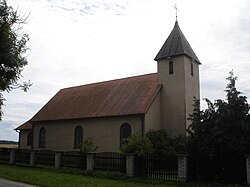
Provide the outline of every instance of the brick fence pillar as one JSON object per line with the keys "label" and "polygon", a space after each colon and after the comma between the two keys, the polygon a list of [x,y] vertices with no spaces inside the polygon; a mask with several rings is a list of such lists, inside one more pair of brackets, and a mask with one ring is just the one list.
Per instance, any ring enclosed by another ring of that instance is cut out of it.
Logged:
{"label": "brick fence pillar", "polygon": [[55,152],[55,169],[60,169],[61,165],[61,159],[62,153],[60,152]]}
{"label": "brick fence pillar", "polygon": [[130,177],[134,177],[135,173],[134,172],[134,154],[132,153],[128,153],[130,154],[126,154],[126,176]]}
{"label": "brick fence pillar", "polygon": [[30,166],[34,167],[36,163],[36,161],[35,156],[36,158],[35,152],[36,151],[32,150],[30,152]]}
{"label": "brick fence pillar", "polygon": [[11,149],[10,152],[10,164],[15,164],[15,154],[16,150],[15,149]]}
{"label": "brick fence pillar", "polygon": [[186,182],[188,179],[188,154],[179,154],[178,156],[177,154],[178,160],[178,177],[179,181]]}
{"label": "brick fence pillar", "polygon": [[247,183],[249,187],[250,185],[250,155],[246,155],[246,167],[247,179]]}
{"label": "brick fence pillar", "polygon": [[87,153],[86,157],[87,161],[87,165],[86,170],[91,172],[94,171],[94,159],[95,153]]}

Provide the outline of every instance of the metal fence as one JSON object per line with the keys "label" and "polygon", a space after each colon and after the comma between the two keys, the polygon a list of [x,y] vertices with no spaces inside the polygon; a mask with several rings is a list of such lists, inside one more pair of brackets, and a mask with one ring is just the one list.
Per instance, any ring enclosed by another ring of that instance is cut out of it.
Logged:
{"label": "metal fence", "polygon": [[73,151],[75,152],[71,151],[73,152],[63,152],[61,156],[61,167],[72,168],[78,168],[84,170],[86,170],[86,164],[87,166],[86,159],[86,154],[84,154],[79,152]]}
{"label": "metal fence", "polygon": [[115,171],[119,171],[125,173],[126,173],[126,156],[123,154],[118,153],[114,152],[104,152],[100,153],[96,153],[94,157],[94,169],[97,170],[102,170]]}
{"label": "metal fence", "polygon": [[16,164],[20,164],[29,165],[30,163],[30,150],[22,149],[17,149],[15,153],[15,162]]}
{"label": "metal fence", "polygon": [[0,163],[9,163],[10,161],[10,149],[8,148],[1,148],[0,151]]}
{"label": "metal fence", "polygon": [[156,155],[150,154],[148,154],[144,156],[136,156],[135,159],[135,175],[141,177],[151,178],[158,179],[177,180],[178,180],[178,158],[175,156],[170,156],[160,157]]}
{"label": "metal fence", "polygon": [[35,157],[35,161],[36,165],[49,166],[54,166],[55,164],[55,152],[51,151],[47,151],[39,150],[40,151],[36,151]]}
{"label": "metal fence", "polygon": [[126,168],[128,163],[128,168],[135,168],[132,169],[135,176],[158,179],[174,180],[178,180],[178,159],[176,156],[160,157],[156,155],[149,154],[142,157],[134,156],[133,155],[134,161],[126,163],[126,155],[120,153],[112,152],[106,152],[90,154],[84,154],[76,151],[66,152],[59,152],[39,150],[25,150],[19,149],[13,150],[15,154],[11,154],[10,149],[0,149],[0,163],[10,163],[20,165],[28,165],[40,167],[58,168],[75,168],[83,170],[87,170],[87,165],[90,166],[89,170],[95,170],[116,171],[128,174],[127,173]]}
{"label": "metal fence", "polygon": [[235,156],[233,155],[229,155],[226,157],[221,158],[213,156],[200,156],[190,155],[188,162],[189,163],[188,172],[188,176],[190,181],[222,181],[228,183],[242,183],[242,181],[246,181],[247,176],[246,173],[246,159],[243,155]]}
{"label": "metal fence", "polygon": [[65,168],[75,168],[85,170],[88,168],[89,171],[99,170],[112,171],[117,171],[122,172],[131,177],[135,176],[156,179],[175,180],[186,181],[186,179],[196,181],[211,181],[218,180],[228,182],[241,183],[247,181],[250,175],[246,175],[250,170],[250,157],[246,162],[246,158],[241,155],[234,157],[230,155],[226,158],[222,158],[206,156],[202,157],[195,157],[194,155],[190,155],[188,161],[185,155],[187,162],[182,161],[183,155],[179,155],[179,157],[173,156],[161,157],[157,155],[149,154],[141,157],[129,154],[127,155],[111,152],[84,154],[76,151],[74,152],[56,152],[52,151],[30,150],[18,149],[0,148],[0,163],[44,167],[54,168],[59,169],[60,167]]}

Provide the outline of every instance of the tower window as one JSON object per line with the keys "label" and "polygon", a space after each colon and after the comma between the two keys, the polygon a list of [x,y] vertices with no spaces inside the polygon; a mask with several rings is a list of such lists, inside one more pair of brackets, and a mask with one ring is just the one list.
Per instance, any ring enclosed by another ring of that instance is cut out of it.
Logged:
{"label": "tower window", "polygon": [[173,62],[171,60],[169,63],[169,74],[173,74],[174,70],[173,69]]}
{"label": "tower window", "polygon": [[191,63],[191,74],[193,77],[193,63]]}

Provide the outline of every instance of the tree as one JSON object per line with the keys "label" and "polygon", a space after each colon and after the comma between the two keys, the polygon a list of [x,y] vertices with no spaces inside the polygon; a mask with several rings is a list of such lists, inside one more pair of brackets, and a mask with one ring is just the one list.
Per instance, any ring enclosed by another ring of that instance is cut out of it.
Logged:
{"label": "tree", "polygon": [[128,142],[124,144],[121,148],[121,152],[124,153],[134,153],[138,156],[142,156],[148,153],[152,153],[152,145],[148,138],[144,136],[142,136],[137,133],[129,137]]}
{"label": "tree", "polygon": [[[190,115],[191,124],[188,130],[189,135],[188,142],[189,153],[196,158],[201,165],[205,162],[208,164],[206,170],[210,176],[217,175],[213,177],[222,178],[226,176],[232,180],[236,179],[239,175],[238,169],[241,169],[240,165],[245,163],[245,155],[250,153],[250,119],[249,110],[250,108],[245,96],[243,96],[241,92],[236,89],[236,82],[237,78],[231,70],[227,79],[228,83],[225,90],[226,94],[226,100],[218,99],[213,103],[209,100],[205,98],[208,108],[204,110],[200,110],[200,104],[199,100],[195,100],[193,114]],[[200,175],[203,172],[199,171]],[[209,168],[213,168],[210,171]]]}
{"label": "tree", "polygon": [[186,153],[186,136],[184,135],[180,135],[176,137],[170,137],[165,130],[150,130],[146,133],[146,137],[149,139],[153,146],[153,154],[160,156],[158,157],[163,157],[169,155],[175,155],[179,153]]}
{"label": "tree", "polygon": [[[198,100],[195,101],[193,114],[190,115],[190,119],[192,123],[189,128],[188,132],[190,136],[190,139],[196,147],[195,149],[200,151],[201,154],[210,154],[214,156],[224,156],[224,154],[245,154],[250,153],[250,135],[250,119],[249,110],[250,108],[245,96],[242,96],[240,92],[236,89],[236,82],[237,78],[231,70],[229,77],[226,79],[230,82],[227,85],[225,90],[226,94],[226,100],[217,99],[213,104],[210,100],[206,99],[207,104],[208,108],[203,111],[200,111],[200,105]],[[223,150],[223,153],[220,152]]]}
{"label": "tree", "polygon": [[29,36],[25,33],[22,32],[22,25],[25,24],[26,19],[20,16],[17,11],[14,11],[12,7],[7,5],[6,0],[0,0],[0,121],[3,114],[1,109],[2,109],[4,99],[2,93],[5,91],[9,92],[11,89],[20,88],[25,91],[32,85],[28,82],[22,84],[18,83],[19,78],[20,80],[22,70],[28,63],[26,57],[22,55],[24,55],[28,49],[26,45],[27,41],[29,40]]}

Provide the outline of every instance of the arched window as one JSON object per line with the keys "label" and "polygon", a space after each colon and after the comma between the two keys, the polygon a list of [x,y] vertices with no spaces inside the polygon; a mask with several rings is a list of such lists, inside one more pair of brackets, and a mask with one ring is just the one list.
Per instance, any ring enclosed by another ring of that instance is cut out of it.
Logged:
{"label": "arched window", "polygon": [[46,129],[43,127],[42,127],[39,132],[39,148],[45,148],[46,142]]}
{"label": "arched window", "polygon": [[131,136],[131,126],[127,123],[125,123],[121,125],[120,130],[120,148],[123,144],[127,143],[129,136]]}
{"label": "arched window", "polygon": [[32,144],[32,132],[29,132],[27,136],[27,146],[31,146]]}
{"label": "arched window", "polygon": [[75,129],[74,142],[74,148],[80,148],[80,147],[83,143],[83,130],[81,126],[77,126]]}
{"label": "arched window", "polygon": [[173,74],[174,71],[173,66],[173,62],[171,60],[169,63],[169,74]]}

